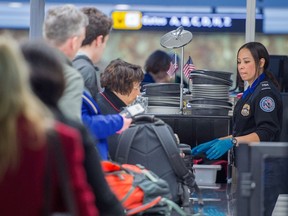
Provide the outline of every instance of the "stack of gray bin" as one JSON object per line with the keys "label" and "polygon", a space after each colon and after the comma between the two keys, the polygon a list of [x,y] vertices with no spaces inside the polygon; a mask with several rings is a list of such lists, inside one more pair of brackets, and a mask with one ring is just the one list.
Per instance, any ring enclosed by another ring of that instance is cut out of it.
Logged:
{"label": "stack of gray bin", "polygon": [[229,90],[232,85],[233,81],[231,79],[232,72],[213,71],[203,70],[196,70],[191,72],[189,77],[192,81],[191,93],[192,97],[187,106],[189,106],[193,115],[216,116],[227,116],[229,112],[232,108],[232,104],[229,100]]}
{"label": "stack of gray bin", "polygon": [[145,92],[144,97],[148,97],[148,113],[161,114],[178,114],[179,112],[180,96],[180,84],[176,83],[151,83],[143,86]]}

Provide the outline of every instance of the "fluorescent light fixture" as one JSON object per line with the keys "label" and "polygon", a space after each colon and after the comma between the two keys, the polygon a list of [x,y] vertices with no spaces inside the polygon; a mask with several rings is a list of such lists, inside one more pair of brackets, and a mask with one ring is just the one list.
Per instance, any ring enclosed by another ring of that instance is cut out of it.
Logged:
{"label": "fluorescent light fixture", "polygon": [[9,7],[14,8],[20,8],[24,5],[20,2],[10,2],[8,5]]}
{"label": "fluorescent light fixture", "polygon": [[124,4],[117,4],[116,6],[115,4],[115,9],[118,10],[129,10],[130,9],[130,5]]}

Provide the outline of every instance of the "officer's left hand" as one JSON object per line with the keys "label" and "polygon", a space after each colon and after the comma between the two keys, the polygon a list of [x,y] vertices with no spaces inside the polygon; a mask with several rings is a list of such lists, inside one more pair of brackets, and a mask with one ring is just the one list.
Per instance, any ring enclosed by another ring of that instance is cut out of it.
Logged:
{"label": "officer's left hand", "polygon": [[217,159],[227,152],[233,145],[231,137],[226,139],[218,140],[217,142],[213,144],[213,145],[210,149],[206,151],[207,158],[211,160],[213,159]]}

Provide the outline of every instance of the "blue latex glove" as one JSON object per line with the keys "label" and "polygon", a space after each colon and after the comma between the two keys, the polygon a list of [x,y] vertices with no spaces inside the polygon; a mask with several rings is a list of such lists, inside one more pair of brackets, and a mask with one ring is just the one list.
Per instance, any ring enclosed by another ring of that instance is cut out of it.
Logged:
{"label": "blue latex glove", "polygon": [[191,150],[192,155],[194,155],[194,156],[207,151],[212,145],[218,141],[218,139],[214,139],[214,140],[207,142],[206,142],[195,147]]}
{"label": "blue latex glove", "polygon": [[206,152],[207,158],[211,160],[213,159],[217,159],[227,152],[227,151],[233,147],[232,139],[230,138],[226,138],[228,139],[219,140],[213,144],[213,146]]}

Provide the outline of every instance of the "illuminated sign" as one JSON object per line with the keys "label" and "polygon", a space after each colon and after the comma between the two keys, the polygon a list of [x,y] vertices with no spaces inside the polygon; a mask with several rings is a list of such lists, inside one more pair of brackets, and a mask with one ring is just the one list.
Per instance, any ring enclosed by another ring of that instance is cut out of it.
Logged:
{"label": "illuminated sign", "polygon": [[[114,23],[114,29],[145,30],[172,30],[180,26],[182,26],[189,30],[196,31],[207,31],[220,32],[224,31],[231,32],[245,32],[246,14],[229,14],[211,13],[207,14],[177,13],[171,13],[130,11],[116,11],[112,12],[112,16]],[[256,14],[256,32],[262,32],[262,26],[263,18],[261,14]],[[127,16],[130,13],[135,15]]]}
{"label": "illuminated sign", "polygon": [[142,14],[142,13],[138,11],[114,11],[113,13],[112,11],[113,27],[115,29],[121,29],[136,30],[141,29],[142,25],[142,20],[141,22]]}
{"label": "illuminated sign", "polygon": [[168,24],[169,26],[173,26],[177,27],[181,26],[188,27],[198,27],[196,28],[202,27],[213,28],[211,27],[220,28],[228,28],[232,26],[232,21],[231,17],[227,16],[222,17],[218,16],[211,17],[205,16],[191,16],[193,17],[185,16],[180,17],[174,16],[173,16],[169,18],[165,17],[161,17],[144,15],[142,19],[142,25],[145,26],[164,26],[164,27]]}

